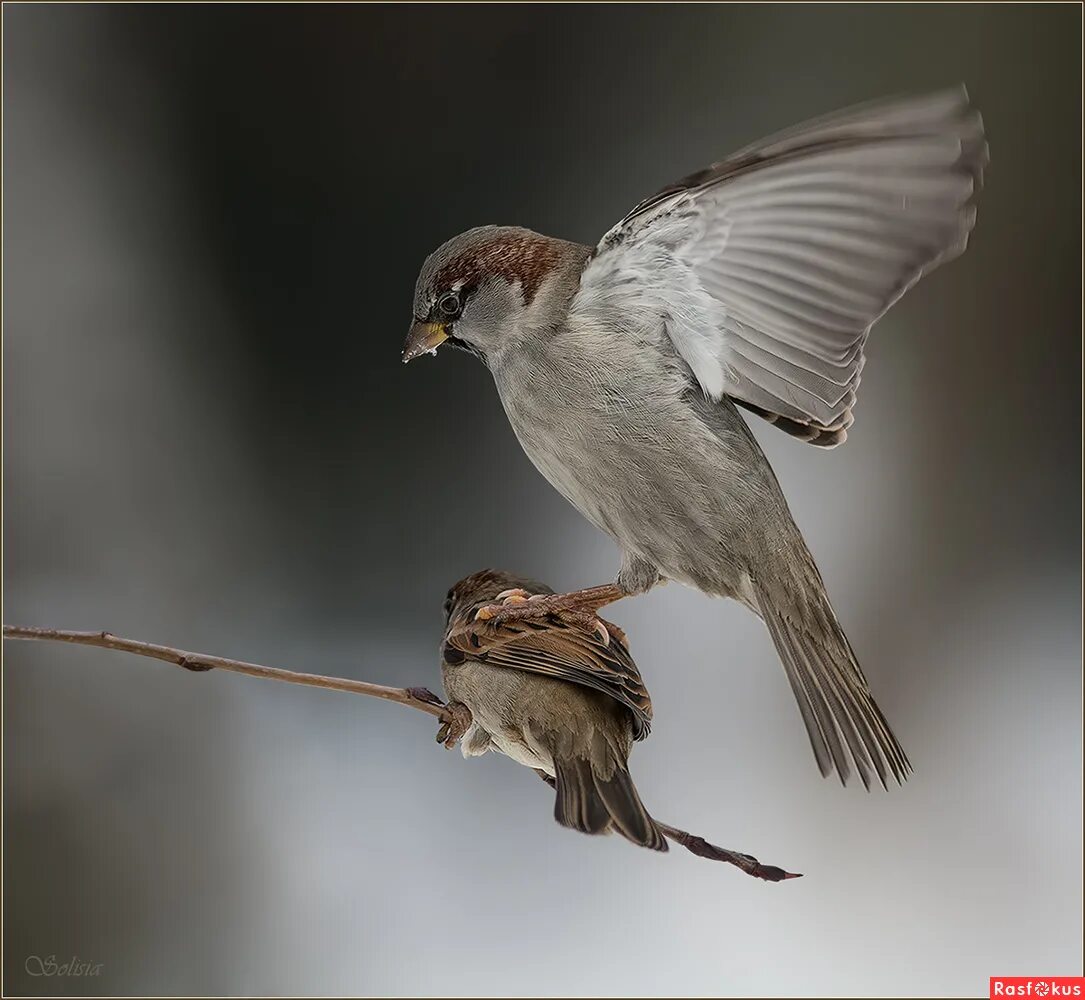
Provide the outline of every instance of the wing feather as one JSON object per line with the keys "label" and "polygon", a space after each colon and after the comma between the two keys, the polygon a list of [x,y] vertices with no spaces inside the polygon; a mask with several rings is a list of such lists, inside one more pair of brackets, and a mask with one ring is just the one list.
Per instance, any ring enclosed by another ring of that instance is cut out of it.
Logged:
{"label": "wing feather", "polygon": [[588,308],[601,296],[639,294],[638,308],[653,303],[669,338],[708,397],[726,395],[812,443],[831,446],[843,440],[852,417],[869,327],[924,274],[963,251],[976,218],[974,202],[988,157],[982,122],[962,88],[920,97],[866,105],[810,122],[756,144],[669,187],[640,204],[604,237],[583,275],[576,308]]}
{"label": "wing feather", "polygon": [[[652,715],[651,700],[635,662],[626,646],[616,637],[604,646],[597,634],[559,616],[551,616],[547,621],[523,620],[494,625],[486,621],[474,621],[472,608],[458,627],[450,631],[446,641],[465,655],[491,665],[553,677],[602,692],[627,708],[633,716],[635,739],[643,739],[649,734]],[[614,628],[611,635],[618,636],[621,630]]]}

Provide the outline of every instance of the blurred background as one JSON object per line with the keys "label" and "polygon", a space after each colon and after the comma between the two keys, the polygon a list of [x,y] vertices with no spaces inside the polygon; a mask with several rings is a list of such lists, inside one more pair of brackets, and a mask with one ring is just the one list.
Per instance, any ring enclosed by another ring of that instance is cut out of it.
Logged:
{"label": "blurred background", "polygon": [[[564,832],[552,822],[553,795],[528,771],[498,756],[466,761],[435,746],[433,720],[390,704],[228,675],[196,675],[108,651],[22,643],[4,646],[4,985],[7,993],[231,994],[986,995],[988,975],[1081,974],[1080,382],[1080,10],[1075,6],[728,7],[4,6],[4,621],[117,633],[307,671],[435,687],[443,594],[456,579],[487,564],[535,575],[564,590],[610,579],[619,556],[531,467],[512,436],[484,367],[454,351],[404,369],[399,360],[416,272],[428,251],[476,223],[514,223],[589,243],[655,188],[771,131],[860,100],[966,82],[987,123],[993,157],[970,252],[922,283],[876,327],[848,446],[820,453],[754,421],[875,691],[917,769],[905,788],[869,794],[821,779],[765,628],[741,607],[670,586],[616,608],[656,702],[657,726],[632,759],[638,786],[656,816],[807,876],[775,887],[675,850],[665,857]],[[26,960],[54,955],[102,965],[94,978],[32,977]]]}

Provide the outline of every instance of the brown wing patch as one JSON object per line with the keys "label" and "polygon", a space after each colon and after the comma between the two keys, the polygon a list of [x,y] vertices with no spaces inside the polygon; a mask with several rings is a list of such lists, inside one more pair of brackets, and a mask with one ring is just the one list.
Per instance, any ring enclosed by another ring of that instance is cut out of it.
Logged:
{"label": "brown wing patch", "polygon": [[650,697],[629,650],[616,638],[605,646],[596,634],[552,615],[544,620],[517,620],[494,626],[486,621],[474,621],[474,608],[466,608],[451,625],[445,644],[468,658],[482,661],[491,666],[501,666],[552,677],[602,692],[627,708],[633,717],[635,740],[648,736],[652,715]]}

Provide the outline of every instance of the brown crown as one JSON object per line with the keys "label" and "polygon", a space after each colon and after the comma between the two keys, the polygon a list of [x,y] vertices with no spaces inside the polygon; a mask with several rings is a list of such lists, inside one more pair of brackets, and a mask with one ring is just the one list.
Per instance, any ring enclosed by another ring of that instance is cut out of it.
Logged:
{"label": "brown crown", "polygon": [[559,242],[527,232],[521,234],[505,235],[491,242],[467,251],[445,264],[434,277],[435,288],[447,288],[458,282],[465,286],[475,285],[492,276],[500,276],[510,283],[519,282],[526,305],[532,301],[546,276],[553,270],[559,259]]}

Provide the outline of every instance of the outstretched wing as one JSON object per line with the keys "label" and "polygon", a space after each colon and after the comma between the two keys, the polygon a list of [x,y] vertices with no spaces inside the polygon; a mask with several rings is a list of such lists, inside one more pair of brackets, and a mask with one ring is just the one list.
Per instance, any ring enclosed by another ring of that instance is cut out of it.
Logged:
{"label": "outstretched wing", "polygon": [[541,620],[528,619],[496,625],[486,621],[473,621],[474,607],[450,628],[446,638],[445,659],[449,660],[450,648],[463,656],[488,664],[553,677],[602,692],[627,708],[633,716],[635,740],[648,736],[652,715],[651,701],[638,669],[616,626],[611,630],[612,640],[605,645],[596,633],[556,616]]}
{"label": "outstretched wing", "polygon": [[602,239],[581,280],[581,302],[618,297],[646,284],[671,340],[709,398],[728,396],[791,433],[817,445],[832,446],[845,439],[864,361],[864,344],[871,325],[923,275],[963,251],[976,217],[974,201],[988,157],[982,122],[962,88],[925,96],[860,106],[802,125],[756,144],[669,187],[641,203]]}

